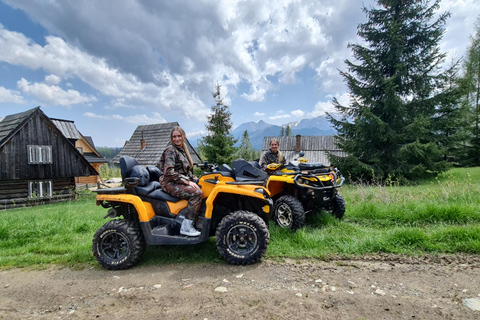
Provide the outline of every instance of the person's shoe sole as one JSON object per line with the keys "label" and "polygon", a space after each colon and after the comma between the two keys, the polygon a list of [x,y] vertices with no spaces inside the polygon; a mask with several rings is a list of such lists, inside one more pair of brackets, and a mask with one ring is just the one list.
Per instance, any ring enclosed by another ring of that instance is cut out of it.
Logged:
{"label": "person's shoe sole", "polygon": [[199,236],[202,233],[198,232],[196,233],[182,232],[181,230],[180,234],[183,235],[193,237]]}

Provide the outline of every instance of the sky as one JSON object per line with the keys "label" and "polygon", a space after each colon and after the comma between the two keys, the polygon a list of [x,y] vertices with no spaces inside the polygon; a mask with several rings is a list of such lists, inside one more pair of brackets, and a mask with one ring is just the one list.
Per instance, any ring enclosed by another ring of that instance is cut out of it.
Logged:
{"label": "sky", "polygon": [[[212,96],[216,85],[220,85],[224,104],[229,106],[233,128],[247,122],[263,121],[278,125],[318,116],[334,110],[331,102],[334,97],[344,103],[348,103],[348,90],[338,70],[346,71],[345,59],[353,60],[348,44],[362,42],[357,36],[357,26],[367,21],[362,8],[376,6],[375,0],[250,0],[187,0],[165,1],[143,0],[42,0],[0,0],[0,117],[28,110],[38,106],[48,117],[72,120],[83,135],[92,137],[96,146],[122,147],[138,125],[153,124],[177,121],[185,130],[190,141],[194,142],[206,134],[205,124],[215,102]],[[470,44],[475,22],[480,15],[480,0],[442,0],[438,13],[451,12],[440,48],[449,55],[447,60],[462,58]]]}

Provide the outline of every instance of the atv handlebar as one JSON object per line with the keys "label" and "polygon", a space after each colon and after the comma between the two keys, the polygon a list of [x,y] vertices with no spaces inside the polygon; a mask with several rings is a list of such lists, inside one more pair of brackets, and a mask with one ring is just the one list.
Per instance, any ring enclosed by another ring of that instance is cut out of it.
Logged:
{"label": "atv handlebar", "polygon": [[195,165],[201,169],[209,172],[213,172],[218,170],[218,165],[216,164],[210,164],[206,161],[203,163],[197,164],[199,163],[193,164]]}

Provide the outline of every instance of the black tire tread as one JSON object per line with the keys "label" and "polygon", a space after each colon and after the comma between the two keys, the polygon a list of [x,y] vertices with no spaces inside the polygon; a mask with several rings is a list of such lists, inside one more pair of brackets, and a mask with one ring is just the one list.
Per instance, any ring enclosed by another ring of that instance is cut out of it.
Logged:
{"label": "black tire tread", "polygon": [[285,203],[291,208],[293,217],[293,221],[291,226],[289,227],[294,231],[305,226],[306,224],[306,217],[305,212],[303,206],[300,201],[293,196],[289,195],[285,195],[276,200],[273,208],[274,216],[274,220],[277,225],[279,225],[276,214],[277,208],[281,203]]}
{"label": "black tire tread", "polygon": [[[241,211],[236,211],[224,217],[216,229],[216,239],[217,249],[224,259],[231,264],[238,265],[249,265],[258,262],[266,252],[269,244],[270,234],[267,225],[263,219],[254,213],[240,210]],[[248,255],[244,256],[235,255],[229,252],[225,237],[226,237],[229,229],[240,222],[247,222],[256,228],[257,239],[258,239],[256,248],[253,253],[249,253]]]}
{"label": "black tire tread", "polygon": [[341,220],[343,217],[345,213],[346,209],[346,205],[345,201],[343,197],[340,193],[337,193],[337,194],[333,201],[333,206],[332,215],[338,219]]}
{"label": "black tire tread", "polygon": [[[95,258],[101,266],[102,265],[105,269],[112,270],[118,270],[127,269],[137,264],[140,259],[141,255],[145,252],[146,246],[144,237],[138,224],[130,220],[120,219],[115,219],[107,222],[98,229],[93,237],[92,246],[92,251]],[[129,250],[128,255],[124,261],[120,263],[116,263],[109,258],[103,255],[98,248],[102,242],[101,235],[107,230],[114,230],[119,233],[123,233],[127,238],[129,243]]]}

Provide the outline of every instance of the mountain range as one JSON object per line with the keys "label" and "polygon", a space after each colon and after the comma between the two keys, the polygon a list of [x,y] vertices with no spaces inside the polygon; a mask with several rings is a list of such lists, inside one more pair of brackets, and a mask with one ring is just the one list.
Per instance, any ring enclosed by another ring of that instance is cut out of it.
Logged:
{"label": "mountain range", "polygon": [[[238,140],[236,146],[240,145],[244,131],[247,131],[253,148],[256,150],[261,150],[263,145],[264,136],[280,136],[282,126],[269,124],[262,120],[255,122],[248,122],[240,125],[232,131],[232,135]],[[293,135],[312,136],[332,135],[336,134],[336,131],[325,115],[307,119],[296,122],[285,123],[283,126],[285,128],[290,125]],[[333,114],[331,115],[335,117],[337,115]]]}

